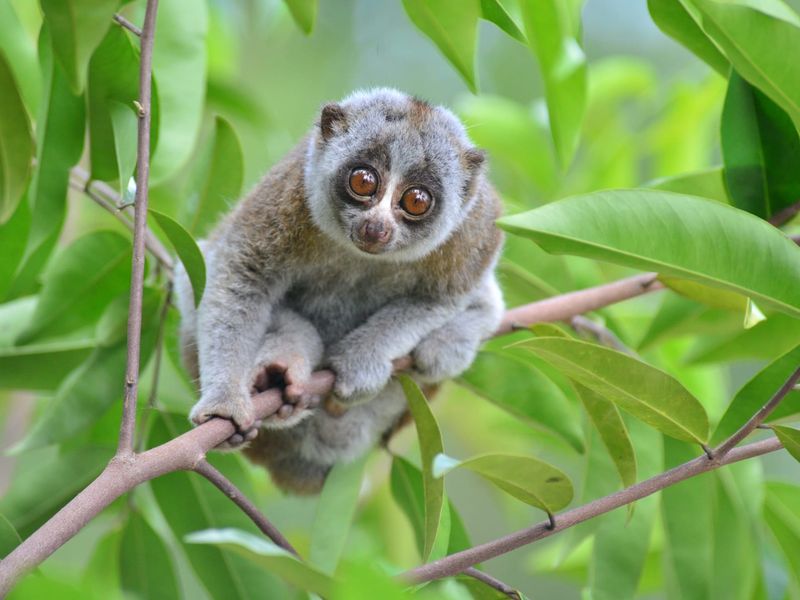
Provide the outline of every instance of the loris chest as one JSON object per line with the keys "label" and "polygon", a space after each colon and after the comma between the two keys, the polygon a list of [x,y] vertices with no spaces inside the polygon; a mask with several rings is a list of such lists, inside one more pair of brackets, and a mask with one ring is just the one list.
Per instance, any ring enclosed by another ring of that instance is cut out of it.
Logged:
{"label": "loris chest", "polygon": [[415,282],[402,267],[391,265],[372,265],[344,256],[327,264],[305,270],[290,287],[286,295],[286,304],[313,323],[326,345],[338,340],[364,322],[384,305],[411,292]]}

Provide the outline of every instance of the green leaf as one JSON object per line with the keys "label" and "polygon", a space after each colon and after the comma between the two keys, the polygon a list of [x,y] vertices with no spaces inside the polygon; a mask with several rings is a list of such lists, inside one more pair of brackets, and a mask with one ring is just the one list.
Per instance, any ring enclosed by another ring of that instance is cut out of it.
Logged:
{"label": "green leaf", "polygon": [[425,551],[425,504],[422,475],[421,471],[403,457],[393,456],[390,474],[390,487],[392,496],[411,524],[420,555]]}
{"label": "green leaf", "polygon": [[296,24],[306,35],[310,35],[313,30],[318,10],[318,0],[285,0],[287,6]]}
{"label": "green leaf", "polygon": [[743,2],[736,3],[730,2],[722,3],[711,0],[691,0],[702,16],[703,29],[725,53],[733,66],[742,77],[757,87],[788,113],[796,128],[800,128],[800,88],[797,84],[800,79],[800,62],[787,60],[800,45],[800,21],[790,9],[781,3],[780,10],[762,11]]}
{"label": "green leaf", "polygon": [[656,270],[663,275],[691,279],[711,286],[734,291],[753,298],[763,307],[771,306],[800,318],[800,248],[778,230],[762,220],[738,209],[700,198],[650,190],[620,190],[600,192],[564,199],[521,214],[501,218],[497,223],[504,229],[530,238],[550,253],[566,253],[615,263],[635,268]]}
{"label": "green leaf", "polygon": [[575,389],[592,421],[597,429],[604,444],[618,471],[624,487],[632,486],[636,481],[637,475],[636,456],[627,429],[620,413],[615,405],[592,390],[580,384],[575,384]]}
{"label": "green leaf", "polygon": [[423,562],[441,557],[446,552],[449,533],[441,524],[445,510],[444,495],[444,481],[434,476],[432,471],[434,457],[443,453],[443,444],[440,430],[428,403],[422,392],[417,385],[410,377],[403,375],[399,379],[402,386],[412,415],[415,421],[422,465],[425,511],[424,548],[422,554]]}
{"label": "green leaf", "polygon": [[[11,450],[16,453],[51,444],[62,442],[86,430],[99,420],[114,403],[121,402],[124,390],[124,378],[127,360],[127,344],[123,335],[109,340],[111,346],[99,345],[85,362],[67,376],[61,384],[44,412],[22,440]],[[146,365],[155,347],[156,330],[155,325],[162,294],[152,289],[145,289],[142,315],[141,364]],[[119,319],[120,334],[127,319],[127,296],[121,304],[124,309]],[[114,302],[107,312],[118,312]]]}
{"label": "green leaf", "polygon": [[8,519],[0,513],[0,556],[6,557],[13,549],[17,547],[22,540],[16,530]]}
{"label": "green leaf", "polygon": [[413,24],[436,44],[439,49],[462,76],[472,92],[477,91],[474,68],[474,60],[478,21],[481,15],[481,9],[478,0],[403,0],[403,5]]}
{"label": "green leaf", "polygon": [[788,483],[768,482],[766,486],[766,494],[763,511],[765,520],[787,564],[787,571],[794,579],[796,584],[800,583],[800,487]]}
{"label": "green leaf", "polygon": [[37,391],[48,391],[56,389],[68,374],[81,364],[91,353],[95,345],[94,340],[80,340],[28,346],[9,347],[0,349],[0,389],[8,390],[23,389]]}
{"label": "green leaf", "polygon": [[73,91],[77,94],[82,92],[86,83],[87,66],[92,55],[111,26],[113,15],[119,5],[119,0],[41,0],[41,6],[44,13],[45,22],[49,25],[52,35],[55,54],[68,76]]}
{"label": "green leaf", "polygon": [[55,448],[41,450],[19,457],[11,487],[0,500],[0,511],[12,524],[22,537],[26,538],[97,476],[113,454],[113,449],[83,446],[79,448],[62,452]]}
{"label": "green leaf", "polygon": [[13,278],[24,255],[30,228],[31,217],[28,202],[24,199],[19,204],[15,212],[7,222],[0,226],[0,255],[3,259],[0,263],[0,301],[6,298],[7,293],[13,282]]}
{"label": "green leaf", "polygon": [[110,99],[107,104],[112,126],[114,147],[116,157],[120,198],[124,200],[128,198],[128,184],[134,173],[136,162],[138,126],[138,118],[132,106],[128,106]]}
{"label": "green leaf", "polygon": [[481,17],[484,19],[493,23],[510,36],[523,44],[527,44],[527,39],[516,23],[508,13],[499,0],[481,0]]}
{"label": "green leaf", "polygon": [[645,186],[655,189],[706,198],[728,204],[728,197],[725,187],[723,167],[713,167],[708,169],[686,174],[658,179],[649,183]]}
{"label": "green leaf", "polygon": [[350,463],[337,463],[328,475],[319,498],[311,531],[311,541],[309,553],[309,562],[325,574],[333,575],[343,552],[356,509],[366,461],[368,454]]}
{"label": "green leaf", "polygon": [[587,82],[586,58],[579,42],[579,24],[574,23],[568,0],[523,0],[520,4],[527,39],[539,62],[544,83],[550,127],[557,155],[563,169],[568,167],[577,148],[586,104]]}
{"label": "green leaf", "polygon": [[655,23],[664,33],[673,38],[710,66],[722,76],[727,77],[730,67],[728,60],[717,47],[706,35],[687,7],[685,0],[648,0],[647,4],[651,17]]}
{"label": "green leaf", "polygon": [[211,226],[217,222],[221,214],[227,212],[232,204],[240,196],[244,174],[244,158],[239,138],[230,123],[221,117],[216,117],[213,130],[209,140],[204,144],[208,149],[200,159],[197,171],[197,187],[189,194],[181,219],[190,233],[196,236],[205,235]]}
{"label": "green leaf", "polygon": [[708,436],[708,418],[702,406],[683,385],[666,373],[621,352],[579,340],[560,338],[535,338],[518,343],[519,347],[532,351],[558,369],[567,376],[613,402],[632,415],[665,433],[681,440],[705,444]]}
{"label": "green leaf", "polygon": [[[87,101],[90,149],[91,178],[106,181],[118,181],[130,174],[120,174],[119,165],[126,164],[126,158],[117,156],[117,148],[122,142],[131,139],[130,122],[119,109],[119,105],[132,108],[134,103],[138,98],[138,82],[139,60],[138,51],[122,28],[117,27],[110,29],[91,59],[89,66]],[[124,140],[116,140],[115,133],[119,133]],[[120,184],[128,184],[126,180]]]}
{"label": "green leaf", "polygon": [[566,474],[552,465],[531,457],[505,454],[487,454],[460,461],[440,453],[434,462],[434,475],[440,477],[456,468],[466,468],[476,473],[519,500],[552,514],[567,506],[573,498],[573,487]]}
{"label": "green leaf", "polygon": [[197,141],[201,129],[206,89],[208,11],[207,2],[200,0],[171,0],[159,4],[153,55],[153,73],[158,92],[158,140],[152,158],[150,177],[151,185],[156,185],[177,172],[189,159]]}
{"label": "green leaf", "polygon": [[733,205],[766,219],[800,200],[800,139],[797,131],[788,115],[759,90],[748,83],[733,70],[730,77],[722,118],[721,133],[721,144],[725,167],[724,172],[727,189]]}
{"label": "green leaf", "polygon": [[[712,437],[712,443],[716,445],[734,433],[750,419],[781,387],[794,371],[800,363],[800,346],[796,346],[764,368],[745,384],[735,395],[723,416]],[[770,419],[776,419],[786,414],[800,411],[800,391],[793,389],[782,401],[776,410],[770,415]]]}
{"label": "green leaf", "polygon": [[0,88],[3,92],[0,96],[0,224],[5,223],[15,211],[20,200],[25,192],[31,167],[31,161],[34,151],[30,122],[11,68],[4,55],[0,52]]}
{"label": "green leaf", "polygon": [[[0,5],[0,54],[5,56],[10,67],[14,74],[22,98],[30,113],[35,114],[38,108],[41,90],[41,75],[38,68],[37,54],[35,41],[27,33],[21,22],[18,14],[19,8],[15,7],[8,1],[2,1]],[[38,6],[32,10],[38,11]]]}
{"label": "green leaf", "polygon": [[81,578],[81,588],[89,597],[104,598],[111,600],[124,600],[120,582],[119,565],[119,560],[121,537],[121,529],[112,529],[98,541],[94,548]]}
{"label": "green leaf", "polygon": [[457,379],[460,384],[533,427],[543,428],[554,433],[562,438],[578,452],[583,452],[583,435],[577,413],[562,391],[526,357],[520,353],[513,354],[484,351],[479,352],[470,369]]}
{"label": "green leaf", "polygon": [[140,513],[134,512],[128,517],[122,532],[119,559],[119,565],[122,588],[128,593],[141,598],[170,600],[179,597],[177,581],[170,556],[165,544]]}
{"label": "green leaf", "polygon": [[189,544],[213,544],[236,552],[262,568],[278,575],[296,587],[328,597],[333,593],[334,582],[329,576],[301,561],[291,554],[267,540],[247,532],[231,528],[200,531],[184,537]]}
{"label": "green leaf", "polygon": [[694,301],[675,294],[665,294],[658,310],[637,347],[640,351],[651,348],[654,344],[669,336],[686,333],[688,328],[708,309],[700,304]]}
{"label": "green leaf", "polygon": [[793,457],[800,462],[800,430],[789,427],[775,425],[773,429],[784,447],[789,453]]}
{"label": "green leaf", "polygon": [[[181,541],[190,533],[203,529],[233,527],[261,535],[250,519],[220,491],[194,473],[176,472],[155,479],[150,484],[159,507],[175,536]],[[287,590],[270,572],[239,555],[214,545],[181,544],[192,568],[210,596],[219,600],[275,598],[287,597]],[[163,413],[153,420],[148,445],[153,447],[169,440],[188,429],[189,425],[185,416],[175,417]],[[239,487],[243,494],[250,496],[247,477],[233,455],[208,456],[212,463]]]}
{"label": "green leaf", "polygon": [[179,223],[167,215],[154,210],[149,210],[148,213],[154,217],[178,255],[186,271],[192,286],[195,306],[199,306],[206,283],[206,268],[203,255],[194,239]]}
{"label": "green leaf", "polygon": [[27,344],[34,340],[47,336],[51,337],[75,330],[97,321],[103,310],[114,298],[127,289],[130,283],[130,242],[120,234],[110,231],[95,231],[78,239],[57,256],[44,274],[44,285],[31,322],[16,340],[20,344]]}

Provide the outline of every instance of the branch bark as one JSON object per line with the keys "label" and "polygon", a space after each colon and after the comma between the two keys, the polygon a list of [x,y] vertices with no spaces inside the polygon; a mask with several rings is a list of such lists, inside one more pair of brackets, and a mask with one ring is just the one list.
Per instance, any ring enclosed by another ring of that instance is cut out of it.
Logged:
{"label": "branch bark", "polygon": [[150,157],[151,103],[152,60],[158,0],[148,0],[141,35],[141,47],[139,77],[139,115],[137,145],[136,190],[134,220],[132,269],[127,338],[127,361],[124,400],[117,455],[123,457],[133,455],[134,434],[140,363],[140,352],[143,286],[145,259],[145,247]]}

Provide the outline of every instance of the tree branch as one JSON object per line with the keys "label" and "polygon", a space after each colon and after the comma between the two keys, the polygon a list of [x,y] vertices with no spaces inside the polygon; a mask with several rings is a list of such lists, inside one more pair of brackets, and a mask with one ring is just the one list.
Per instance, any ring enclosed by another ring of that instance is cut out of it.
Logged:
{"label": "tree branch", "polygon": [[123,410],[117,455],[121,457],[133,455],[134,434],[140,363],[140,352],[143,286],[145,259],[145,247],[150,151],[151,104],[152,60],[158,0],[148,0],[141,35],[141,47],[139,77],[139,115],[137,145],[136,190],[134,217],[132,269],[127,338],[127,361]]}
{"label": "tree branch", "polygon": [[469,567],[463,571],[463,574],[478,580],[511,598],[514,600],[521,600],[520,593],[515,589],[494,577],[473,567]]}
{"label": "tree branch", "polygon": [[137,36],[142,37],[143,31],[120,14],[115,14],[112,19],[118,24],[124,28],[127,29]]}

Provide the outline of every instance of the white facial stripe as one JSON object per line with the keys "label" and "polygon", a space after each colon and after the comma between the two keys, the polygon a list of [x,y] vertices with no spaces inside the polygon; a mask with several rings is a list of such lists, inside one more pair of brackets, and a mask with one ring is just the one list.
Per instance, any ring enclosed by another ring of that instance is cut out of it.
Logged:
{"label": "white facial stripe", "polygon": [[392,212],[392,199],[398,184],[398,179],[396,176],[392,176],[388,181],[385,192],[378,203],[373,207],[372,211],[387,221],[391,221],[393,219]]}

